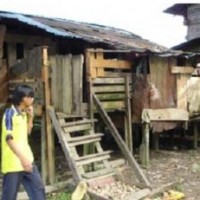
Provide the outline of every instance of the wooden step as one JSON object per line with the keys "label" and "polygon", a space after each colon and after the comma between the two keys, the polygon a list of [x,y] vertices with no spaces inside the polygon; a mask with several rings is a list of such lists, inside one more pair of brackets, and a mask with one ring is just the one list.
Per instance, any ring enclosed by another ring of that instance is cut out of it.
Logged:
{"label": "wooden step", "polygon": [[92,124],[90,123],[87,123],[83,124],[78,124],[73,126],[63,127],[65,133],[74,132],[87,131],[92,129]]}
{"label": "wooden step", "polygon": [[112,168],[105,168],[97,171],[88,172],[82,175],[83,178],[90,179],[98,177],[106,176],[108,175],[110,176],[116,173],[114,171]]}
{"label": "wooden step", "polygon": [[69,142],[75,142],[91,139],[96,138],[100,138],[105,134],[101,133],[97,133],[93,134],[80,136],[70,137],[72,138],[67,139],[67,142],[71,143]]}
{"label": "wooden step", "polygon": [[[91,137],[83,136],[82,136],[70,139],[71,140],[67,139],[68,144],[69,142],[69,147],[71,147],[85,144],[97,142],[101,141],[101,137],[99,135],[95,134],[93,135],[95,136],[91,135],[89,136]],[[86,137],[88,138],[83,138]],[[82,138],[84,139],[81,139]]]}
{"label": "wooden step", "polygon": [[78,118],[82,119],[83,117],[79,115],[74,115],[66,114],[61,112],[57,112],[56,114],[58,119],[66,119],[64,118],[69,119],[80,119]]}
{"label": "wooden step", "polygon": [[110,153],[113,151],[104,151],[104,152],[92,154],[84,156],[81,157],[75,160],[76,161],[76,165],[79,166],[88,164],[96,162],[105,160],[110,158]]}
{"label": "wooden step", "polygon": [[90,124],[97,121],[96,119],[91,120],[87,119],[82,119],[84,120],[80,120],[71,122],[60,123],[60,124],[63,128],[66,127],[74,126],[79,125],[86,124]]}

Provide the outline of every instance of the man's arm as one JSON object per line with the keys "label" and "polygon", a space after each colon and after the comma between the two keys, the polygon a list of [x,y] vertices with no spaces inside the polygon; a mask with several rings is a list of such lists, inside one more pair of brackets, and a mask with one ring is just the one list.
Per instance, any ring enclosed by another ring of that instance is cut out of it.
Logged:
{"label": "man's arm", "polygon": [[7,132],[5,137],[4,140],[6,140],[7,143],[10,148],[13,152],[19,159],[25,171],[31,171],[32,169],[32,163],[26,158],[25,157],[23,153],[23,149],[22,151],[19,146],[18,146],[14,140],[14,138],[12,134],[13,128],[13,119],[14,111],[11,107],[10,109],[7,109],[5,113],[5,122],[6,130]]}
{"label": "man's arm", "polygon": [[32,162],[25,157],[22,150],[19,147],[15,142],[13,138],[8,138],[7,141],[7,143],[10,148],[13,152],[19,159],[25,171],[30,172],[32,171]]}

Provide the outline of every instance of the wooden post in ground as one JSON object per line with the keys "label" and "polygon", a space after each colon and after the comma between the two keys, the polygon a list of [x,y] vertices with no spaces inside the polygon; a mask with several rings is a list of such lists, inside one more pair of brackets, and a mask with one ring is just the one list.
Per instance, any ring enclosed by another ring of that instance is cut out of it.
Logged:
{"label": "wooden post in ground", "polygon": [[42,70],[44,85],[45,109],[45,125],[46,133],[47,147],[47,151],[48,169],[48,176],[50,184],[53,184],[55,180],[55,166],[54,149],[54,138],[52,132],[51,122],[48,114],[48,110],[47,110],[50,105],[50,93],[49,74],[49,68],[48,55],[48,51],[47,47],[43,47],[42,50],[43,65]]}
{"label": "wooden post in ground", "polygon": [[41,171],[43,182],[46,183],[47,179],[47,162],[46,160],[47,156],[46,147],[47,143],[46,145],[45,129],[45,114],[43,111],[41,118],[41,164],[42,162],[41,167]]}
{"label": "wooden post in ground", "polygon": [[153,146],[154,150],[158,151],[159,149],[159,135],[160,137],[159,133],[153,133],[152,137],[153,135]]}
{"label": "wooden post in ground", "polygon": [[130,98],[130,94],[129,77],[127,76],[125,76],[125,97],[126,95],[125,100],[126,109],[125,118],[125,139],[127,140],[125,140],[128,147],[131,153],[133,153],[133,143],[132,139],[133,141],[132,134],[132,126],[131,113]]}
{"label": "wooden post in ground", "polygon": [[142,127],[143,131],[143,136],[142,143],[140,149],[140,157],[142,166],[147,167],[149,166],[149,124],[147,123],[143,123]]}
{"label": "wooden post in ground", "polygon": [[193,145],[195,150],[196,149],[198,148],[198,129],[197,124],[198,122],[197,121],[195,122],[194,120],[193,125],[193,133],[194,141],[193,139],[194,143]]}
{"label": "wooden post in ground", "polygon": [[123,139],[121,137],[117,129],[108,115],[104,109],[102,105],[99,100],[95,94],[93,94],[93,97],[94,103],[97,109],[103,120],[109,129],[111,133],[119,147],[122,152],[126,158],[130,165],[134,170],[138,178],[141,182],[145,184],[145,186],[150,187],[150,183],[149,182],[140,168],[138,164],[132,154],[129,150]]}

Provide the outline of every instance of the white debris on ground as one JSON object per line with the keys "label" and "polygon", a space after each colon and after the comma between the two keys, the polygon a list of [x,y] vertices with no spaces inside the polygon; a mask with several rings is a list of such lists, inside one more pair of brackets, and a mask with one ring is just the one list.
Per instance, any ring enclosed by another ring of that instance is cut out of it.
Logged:
{"label": "white debris on ground", "polygon": [[115,200],[119,200],[126,199],[131,193],[136,192],[140,189],[133,185],[133,186],[128,185],[120,181],[116,181],[116,182],[111,183],[101,187],[96,187],[92,188],[92,190],[93,192],[101,195],[102,196],[104,196],[109,199]]}

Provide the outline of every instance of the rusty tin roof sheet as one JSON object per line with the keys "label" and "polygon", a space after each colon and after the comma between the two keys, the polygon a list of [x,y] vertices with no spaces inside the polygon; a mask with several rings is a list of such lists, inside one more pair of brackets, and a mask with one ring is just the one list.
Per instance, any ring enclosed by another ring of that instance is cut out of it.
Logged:
{"label": "rusty tin roof sheet", "polygon": [[36,27],[56,36],[81,39],[93,43],[104,43],[109,45],[117,49],[127,49],[139,51],[148,51],[160,53],[160,52],[164,52],[170,50],[165,47],[149,41],[144,39],[139,36],[134,34],[131,32],[121,29],[108,26],[99,25],[80,22],[69,20],[57,18],[49,18],[30,15],[21,14],[8,12],[0,11],[0,19],[6,18],[9,19],[16,20],[19,22],[30,25]]}

